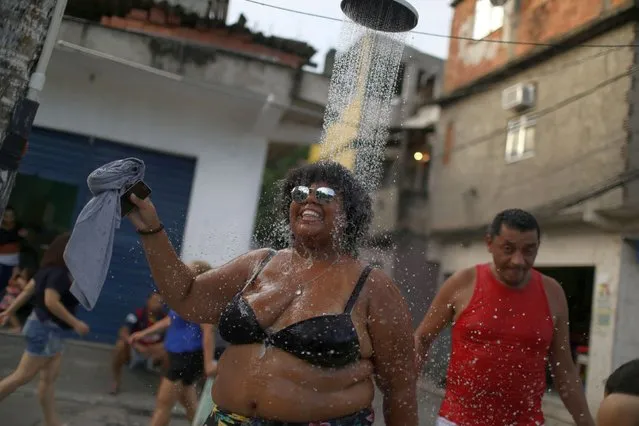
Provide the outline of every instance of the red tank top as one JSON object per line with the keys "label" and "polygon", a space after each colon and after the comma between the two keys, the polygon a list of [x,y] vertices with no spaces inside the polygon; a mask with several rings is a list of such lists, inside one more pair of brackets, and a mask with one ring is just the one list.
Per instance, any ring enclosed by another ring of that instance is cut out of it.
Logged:
{"label": "red tank top", "polygon": [[541,405],[546,388],[546,367],[554,326],[541,275],[538,271],[532,269],[529,284],[520,289],[510,288],[498,281],[491,271],[491,265],[485,264],[476,266],[476,283],[471,301],[452,327],[452,351],[447,375],[446,392],[440,411],[440,416],[460,426],[502,426],[506,425],[527,426],[543,425],[544,421]]}

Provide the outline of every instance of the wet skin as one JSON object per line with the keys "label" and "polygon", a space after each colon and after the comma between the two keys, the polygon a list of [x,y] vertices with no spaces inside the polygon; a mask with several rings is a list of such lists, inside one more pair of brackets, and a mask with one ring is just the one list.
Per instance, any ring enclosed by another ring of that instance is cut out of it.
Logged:
{"label": "wet skin", "polygon": [[[373,269],[351,313],[360,343],[360,361],[339,369],[330,369],[314,366],[282,350],[261,344],[231,345],[219,361],[218,372],[213,391],[213,399],[222,409],[246,416],[293,422],[306,422],[331,419],[351,414],[371,406],[374,394],[373,376],[384,395],[386,425],[417,425],[417,409],[415,389],[414,353],[410,315],[406,304],[396,286],[382,271]],[[293,248],[279,252],[268,264],[254,283],[244,290],[243,295],[251,306],[262,328],[269,331],[277,331],[294,323],[316,316],[342,313],[365,264],[339,250],[340,236],[345,222],[338,188],[334,188],[339,195],[329,203],[319,203],[313,192],[305,202],[290,202],[290,225],[294,238]],[[222,310],[250,279],[257,266],[267,254],[267,250],[256,250],[195,278],[176,257],[165,232],[143,237],[146,254],[156,283],[170,306],[189,321],[217,324]],[[130,218],[138,229],[157,229],[159,221],[150,201],[131,200],[140,208]],[[310,184],[311,189],[329,185],[323,182]]]}
{"label": "wet skin", "polygon": [[[564,404],[578,425],[594,426],[594,422],[588,408],[582,386],[578,377],[570,349],[568,321],[568,307],[564,291],[557,281],[543,274],[542,280],[554,326],[554,333],[549,355],[556,386]],[[416,362],[418,371],[423,369],[429,347],[444,328],[458,319],[469,304],[474,293],[476,281],[476,267],[470,267],[457,272],[444,283],[435,298],[414,336],[417,357]],[[517,289],[523,288],[528,284],[539,247],[539,237],[536,231],[519,231],[502,226],[501,232],[495,236],[486,236],[486,245],[493,258],[492,273],[502,285]]]}
{"label": "wet skin", "polygon": [[[359,336],[362,360],[341,369],[325,369],[314,366],[282,350],[261,344],[230,346],[219,361],[219,372],[213,391],[213,399],[221,408],[244,415],[272,419],[284,419],[288,421],[305,421],[341,417],[371,406],[374,390],[372,382],[372,343],[367,328],[366,314],[371,292],[364,289],[351,316]],[[312,278],[313,274],[290,274],[286,276],[281,273],[282,269],[290,268],[291,251],[285,251],[274,258],[263,272],[260,279],[244,293],[264,329],[275,331],[302,320],[319,315],[342,313],[362,267],[357,261],[348,260],[306,287],[301,295],[295,295],[299,282]],[[326,292],[328,284],[332,291]]]}

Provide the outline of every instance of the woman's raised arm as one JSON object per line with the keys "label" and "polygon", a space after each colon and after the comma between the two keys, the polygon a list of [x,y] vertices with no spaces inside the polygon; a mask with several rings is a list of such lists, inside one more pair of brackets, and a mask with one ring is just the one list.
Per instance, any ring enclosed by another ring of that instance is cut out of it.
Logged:
{"label": "woman's raised arm", "polygon": [[180,260],[167,235],[164,231],[154,206],[150,200],[141,200],[133,195],[131,201],[138,207],[129,214],[129,218],[140,234],[145,252],[154,281],[168,305],[186,320],[199,323],[216,324],[223,309],[236,293],[242,289],[254,269],[269,253],[269,249],[262,249],[249,252],[223,265],[198,276]]}

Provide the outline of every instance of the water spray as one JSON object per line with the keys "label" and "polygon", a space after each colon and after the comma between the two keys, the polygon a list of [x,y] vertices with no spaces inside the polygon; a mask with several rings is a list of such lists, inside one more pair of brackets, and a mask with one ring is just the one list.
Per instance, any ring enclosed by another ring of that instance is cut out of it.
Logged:
{"label": "water spray", "polygon": [[365,27],[378,31],[396,33],[409,31],[416,27],[418,20],[418,11],[410,4],[404,0],[342,0],[341,4],[341,8],[345,15],[354,22]]}

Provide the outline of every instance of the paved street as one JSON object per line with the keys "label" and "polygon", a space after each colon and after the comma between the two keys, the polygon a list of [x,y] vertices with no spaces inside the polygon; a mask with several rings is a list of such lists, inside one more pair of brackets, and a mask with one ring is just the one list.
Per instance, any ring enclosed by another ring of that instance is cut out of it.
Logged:
{"label": "paved street", "polygon": [[[100,345],[88,344],[80,342],[68,342],[66,351],[57,386],[57,397],[59,412],[63,421],[67,422],[69,426],[147,426],[154,404],[154,394],[159,379],[157,375],[137,370],[133,371],[125,370],[122,391],[116,398],[107,393],[110,381],[109,368],[110,348]],[[0,404],[0,426],[39,426],[43,425],[36,395],[36,380],[8,398]],[[11,372],[17,363],[25,346],[21,337],[0,333],[0,376],[4,377]],[[440,398],[433,394],[422,390],[420,397],[420,426],[432,426]],[[376,426],[383,426],[383,414],[381,408],[381,401],[378,394],[374,407],[377,414]],[[171,426],[188,426],[181,410],[176,410]]]}
{"label": "paved street", "polygon": [[[159,379],[157,375],[143,371],[136,371],[125,370],[122,391],[116,398],[108,394],[110,379],[110,348],[103,346],[70,341],[66,350],[56,391],[59,410],[62,420],[70,426],[124,426],[147,425],[154,406],[155,391]],[[0,425],[5,426],[43,426],[36,394],[37,380],[32,382],[0,404]],[[4,377],[11,372],[17,363],[24,348],[22,337],[0,334],[0,376]],[[171,426],[188,426],[183,414],[180,410],[175,415]]]}

